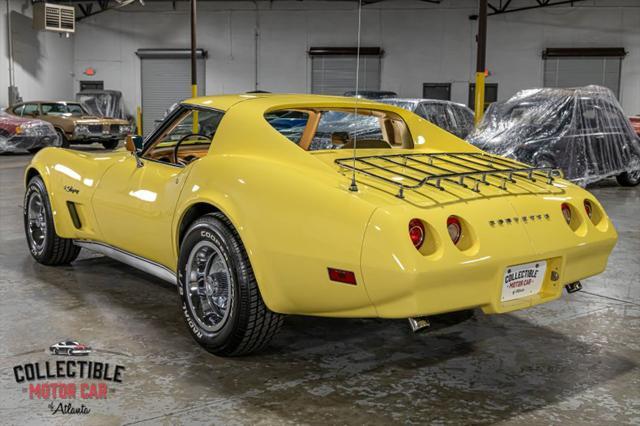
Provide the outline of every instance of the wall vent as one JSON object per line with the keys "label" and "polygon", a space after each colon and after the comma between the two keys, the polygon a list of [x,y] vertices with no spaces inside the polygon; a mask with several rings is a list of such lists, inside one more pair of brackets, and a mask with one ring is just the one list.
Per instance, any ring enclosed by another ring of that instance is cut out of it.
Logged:
{"label": "wall vent", "polygon": [[35,3],[33,6],[33,29],[60,32],[71,33],[75,32],[75,8],[72,6],[65,6],[56,4],[44,3]]}

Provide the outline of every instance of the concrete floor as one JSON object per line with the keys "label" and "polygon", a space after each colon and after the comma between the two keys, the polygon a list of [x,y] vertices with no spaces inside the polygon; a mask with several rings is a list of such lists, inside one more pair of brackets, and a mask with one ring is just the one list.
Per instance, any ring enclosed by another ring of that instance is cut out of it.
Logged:
{"label": "concrete floor", "polygon": [[[103,257],[85,253],[71,267],[51,268],[36,264],[28,253],[22,229],[22,172],[29,155],[0,155],[0,422],[4,424],[56,423],[111,424],[171,424],[202,423],[227,424],[366,424],[413,423],[454,424],[640,424],[640,188],[623,188],[608,180],[592,189],[612,217],[621,236],[605,274],[584,281],[584,291],[524,312],[499,316],[447,317],[436,320],[432,331],[412,336],[405,321],[342,320],[290,317],[267,353],[240,359],[221,359],[208,354],[191,339],[179,313],[175,289],[147,275]],[[125,365],[124,383],[112,386],[107,401],[88,401],[89,416],[52,416],[45,400],[30,400],[13,378],[12,367],[20,363],[52,360],[45,348],[65,338],[75,338],[97,349],[90,359]]]}

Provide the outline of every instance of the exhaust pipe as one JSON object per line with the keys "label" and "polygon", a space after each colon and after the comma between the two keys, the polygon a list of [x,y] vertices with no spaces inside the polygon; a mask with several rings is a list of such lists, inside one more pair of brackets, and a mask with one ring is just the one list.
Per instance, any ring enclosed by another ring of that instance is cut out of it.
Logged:
{"label": "exhaust pipe", "polygon": [[427,328],[431,325],[429,320],[428,317],[418,317],[414,318],[408,318],[408,320],[411,330],[415,333],[419,331]]}
{"label": "exhaust pipe", "polygon": [[565,285],[565,288],[569,294],[577,292],[581,290],[582,290],[582,285],[580,281],[579,281]]}

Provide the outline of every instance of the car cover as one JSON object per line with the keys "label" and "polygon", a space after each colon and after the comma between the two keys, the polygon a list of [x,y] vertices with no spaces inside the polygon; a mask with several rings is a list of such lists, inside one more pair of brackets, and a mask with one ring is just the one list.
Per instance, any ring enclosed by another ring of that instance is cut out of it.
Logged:
{"label": "car cover", "polygon": [[76,94],[76,100],[82,103],[87,107],[91,114],[99,117],[103,117],[123,119],[128,119],[125,115],[122,103],[122,94],[120,91],[112,90],[85,90]]}
{"label": "car cover", "polygon": [[521,91],[508,100],[492,104],[488,109],[481,123],[467,138],[470,143],[490,153],[501,155],[538,166],[556,167],[562,169],[567,178],[583,185],[615,175],[640,169],[640,141],[614,95],[609,89],[597,85],[574,88],[546,88]]}

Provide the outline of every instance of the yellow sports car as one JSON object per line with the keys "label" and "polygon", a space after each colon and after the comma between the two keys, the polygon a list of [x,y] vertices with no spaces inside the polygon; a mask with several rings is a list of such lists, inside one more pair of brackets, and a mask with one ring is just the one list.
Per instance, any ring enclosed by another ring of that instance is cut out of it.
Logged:
{"label": "yellow sports car", "polygon": [[417,318],[479,307],[486,313],[504,313],[558,299],[565,285],[570,292],[579,289],[579,280],[602,272],[618,235],[600,203],[590,193],[562,179],[558,170],[537,168],[487,154],[404,109],[359,99],[323,95],[249,95],[204,97],[184,101],[143,141],[129,138],[125,149],[103,154],[48,147],[36,155],[26,170],[24,212],[26,238],[34,259],[49,266],[73,262],[82,247],[97,251],[177,284],[184,318],[192,335],[207,351],[226,356],[246,354],[265,346],[281,326],[284,314],[344,317]]}

